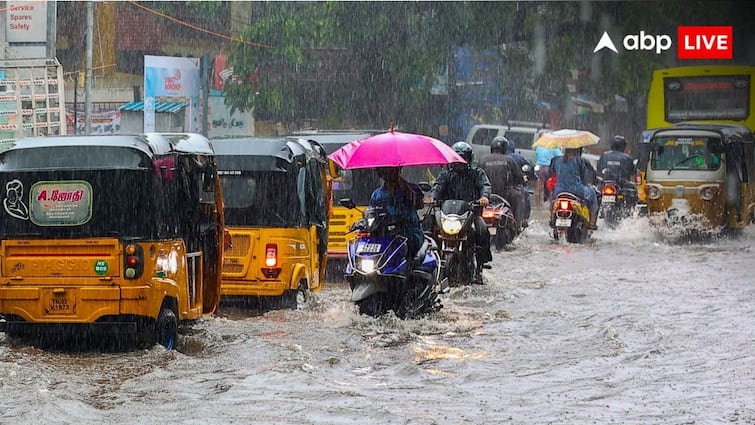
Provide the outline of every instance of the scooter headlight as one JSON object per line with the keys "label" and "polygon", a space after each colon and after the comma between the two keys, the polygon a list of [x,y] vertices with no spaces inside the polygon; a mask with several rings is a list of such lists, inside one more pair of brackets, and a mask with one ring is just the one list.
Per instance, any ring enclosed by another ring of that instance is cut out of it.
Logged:
{"label": "scooter headlight", "polygon": [[362,258],[360,262],[359,263],[359,268],[362,272],[367,274],[375,271],[375,260],[371,258]]}
{"label": "scooter headlight", "polygon": [[451,235],[456,235],[461,231],[462,225],[461,221],[456,218],[441,218],[441,227],[444,233]]}

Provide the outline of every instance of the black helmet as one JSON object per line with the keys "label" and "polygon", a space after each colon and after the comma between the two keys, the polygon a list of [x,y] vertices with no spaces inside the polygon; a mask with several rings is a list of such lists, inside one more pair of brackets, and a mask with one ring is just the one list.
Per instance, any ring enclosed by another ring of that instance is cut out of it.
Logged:
{"label": "black helmet", "polygon": [[464,141],[459,141],[452,145],[452,149],[469,163],[471,164],[473,157],[473,149],[469,144]]}
{"label": "black helmet", "polygon": [[503,136],[497,136],[492,140],[490,147],[490,153],[497,153],[506,154],[508,149],[509,140]]}
{"label": "black helmet", "polygon": [[620,135],[616,135],[610,145],[611,150],[623,152],[625,150],[626,146],[626,141],[625,137]]}

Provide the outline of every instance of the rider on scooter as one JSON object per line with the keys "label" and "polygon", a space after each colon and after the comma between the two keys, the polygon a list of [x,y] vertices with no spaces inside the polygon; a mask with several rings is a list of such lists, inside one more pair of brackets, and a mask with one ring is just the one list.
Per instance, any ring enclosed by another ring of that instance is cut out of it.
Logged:
{"label": "rider on scooter", "polygon": [[597,163],[597,170],[600,174],[603,169],[608,168],[619,184],[624,188],[630,188],[636,190],[636,185],[632,182],[632,178],[637,174],[636,166],[632,159],[625,151],[627,144],[626,139],[620,135],[616,135],[610,145],[610,149],[602,154]]}
{"label": "rider on scooter", "polygon": [[417,210],[422,208],[423,193],[418,186],[403,179],[400,174],[401,167],[381,167],[376,169],[378,175],[383,181],[383,185],[375,189],[371,196],[369,204],[372,208],[378,206],[384,208],[389,214],[400,218],[400,233],[407,238],[408,251],[407,256],[408,260],[412,260],[424,241],[423,231]]}
{"label": "rider on scooter", "polygon": [[[426,199],[426,203],[433,204],[435,200],[444,201],[450,199],[457,199],[469,202],[476,201],[483,207],[488,206],[491,189],[491,185],[487,175],[483,169],[473,164],[473,151],[471,146],[462,140],[456,143],[451,147],[468,163],[454,163],[450,165],[439,174],[433,185],[430,198]],[[490,234],[484,221],[478,213],[474,223],[474,234],[476,238],[476,243],[481,247],[482,253],[481,263],[486,264],[493,260],[490,245]]]}
{"label": "rider on scooter", "polygon": [[504,136],[498,136],[492,142],[490,146],[490,153],[483,156],[478,160],[479,165],[483,168],[490,180],[492,192],[501,196],[510,202],[515,217],[519,228],[527,227],[526,203],[524,193],[520,188],[525,185],[525,180],[520,166],[514,158],[506,154],[507,146],[509,142]]}
{"label": "rider on scooter", "polygon": [[553,194],[554,196],[561,192],[571,193],[579,198],[588,205],[590,216],[588,224],[591,230],[596,230],[599,205],[596,192],[590,184],[594,184],[594,177],[595,171],[588,162],[581,157],[582,152],[582,148],[566,148],[563,156],[557,157],[553,159],[550,172],[556,174],[556,184]]}
{"label": "rider on scooter", "polygon": [[[517,185],[524,198],[524,213],[522,227],[526,229],[531,213],[531,199],[529,190],[527,186],[527,181],[534,181],[536,177],[534,173],[534,168],[531,162],[521,154],[515,151],[515,144],[511,141],[504,138],[507,142],[504,146],[504,154],[505,154],[515,160],[523,174],[525,181]],[[525,174],[524,169],[528,169]]]}

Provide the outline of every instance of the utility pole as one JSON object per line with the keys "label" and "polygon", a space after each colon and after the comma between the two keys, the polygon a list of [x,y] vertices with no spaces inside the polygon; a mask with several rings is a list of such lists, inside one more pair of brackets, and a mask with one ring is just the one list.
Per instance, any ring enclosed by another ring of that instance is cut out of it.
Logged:
{"label": "utility pole", "polygon": [[93,32],[94,10],[94,1],[90,0],[87,2],[86,29],[86,39],[85,92],[85,135],[91,135],[91,117],[92,113],[91,108],[92,63],[93,61]]}

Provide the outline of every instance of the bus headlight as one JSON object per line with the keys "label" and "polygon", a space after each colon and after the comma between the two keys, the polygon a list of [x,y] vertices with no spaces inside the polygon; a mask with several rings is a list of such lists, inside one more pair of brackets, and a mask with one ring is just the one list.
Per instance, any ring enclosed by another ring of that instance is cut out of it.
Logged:
{"label": "bus headlight", "polygon": [[646,191],[648,199],[655,200],[660,199],[662,195],[662,192],[660,187],[655,185],[647,185],[646,187]]}
{"label": "bus headlight", "polygon": [[450,218],[441,218],[441,225],[443,232],[450,235],[454,235],[458,234],[461,230],[462,224],[460,220],[456,218],[448,219]]}

